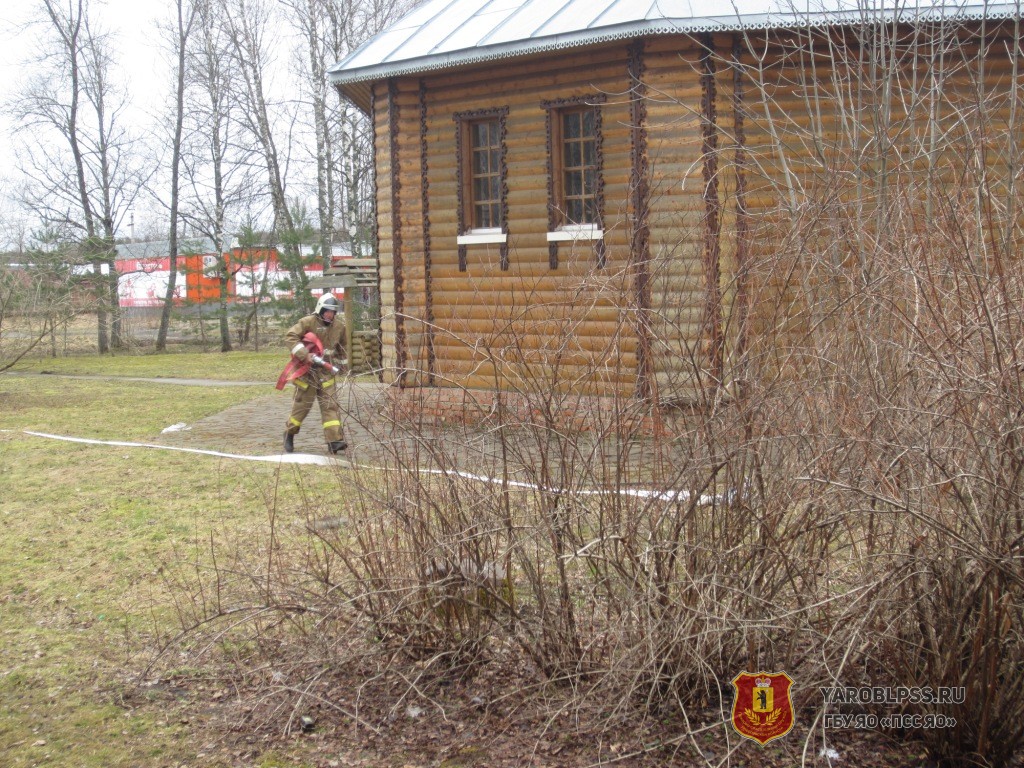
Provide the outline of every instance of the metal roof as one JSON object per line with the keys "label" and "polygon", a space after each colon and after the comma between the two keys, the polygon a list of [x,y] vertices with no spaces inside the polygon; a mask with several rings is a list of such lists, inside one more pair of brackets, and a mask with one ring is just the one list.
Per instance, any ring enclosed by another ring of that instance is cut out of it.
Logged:
{"label": "metal roof", "polygon": [[[136,260],[156,258],[166,258],[170,251],[170,243],[166,240],[161,241],[152,241],[116,244],[115,248],[118,259]],[[178,245],[179,255],[192,254],[209,254],[215,251],[213,240],[202,236],[201,238],[187,238],[180,240]]]}
{"label": "metal roof", "polygon": [[798,28],[896,20],[908,22],[1013,18],[1021,12],[1021,1],[987,3],[982,0],[809,0],[799,3],[782,0],[518,0],[429,0],[328,69],[330,81],[353,94],[366,91],[353,85],[399,75],[410,74],[526,54],[649,35],[680,34],[778,28]]}

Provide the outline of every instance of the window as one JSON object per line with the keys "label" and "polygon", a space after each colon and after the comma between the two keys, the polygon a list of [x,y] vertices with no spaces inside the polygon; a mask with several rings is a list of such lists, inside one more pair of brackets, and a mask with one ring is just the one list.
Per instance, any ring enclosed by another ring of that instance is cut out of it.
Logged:
{"label": "window", "polygon": [[602,96],[595,96],[542,103],[548,113],[549,212],[548,223],[549,262],[552,269],[558,268],[558,243],[593,242],[598,264],[604,266],[604,254],[601,108]]}
{"label": "window", "polygon": [[597,177],[595,110],[590,108],[563,111],[559,117],[559,142],[561,146],[560,156],[558,208],[563,216],[563,224],[578,225],[598,223],[596,191]]}
{"label": "window", "polygon": [[469,211],[466,219],[472,229],[500,228],[502,224],[500,210],[501,171],[500,167],[501,153],[499,126],[498,119],[490,119],[469,122],[469,192],[468,199]]}
{"label": "window", "polygon": [[458,155],[458,237],[460,270],[466,270],[467,246],[498,244],[502,270],[508,268],[507,231],[507,171],[505,157],[505,122],[507,108],[496,109],[454,114]]}

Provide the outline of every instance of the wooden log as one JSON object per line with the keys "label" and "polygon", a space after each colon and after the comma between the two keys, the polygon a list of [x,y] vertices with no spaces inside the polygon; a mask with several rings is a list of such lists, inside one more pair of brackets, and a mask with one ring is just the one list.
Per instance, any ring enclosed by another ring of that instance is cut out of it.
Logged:
{"label": "wooden log", "polygon": [[453,332],[461,328],[492,334],[509,332],[522,333],[526,332],[532,335],[552,334],[558,337],[587,336],[598,338],[607,338],[623,328],[632,336],[631,323],[632,317],[613,308],[595,308],[591,311],[551,306],[532,306],[525,310],[517,307],[498,307],[488,315],[487,307],[471,305],[467,307],[436,309],[435,324]]}
{"label": "wooden log", "polygon": [[600,376],[610,376],[624,380],[635,377],[636,358],[632,352],[624,352],[612,359],[604,352],[589,354],[575,354],[553,350],[528,350],[519,355],[517,350],[495,350],[490,355],[466,345],[441,343],[435,345],[438,373],[481,374],[492,378],[496,372],[517,371],[521,374],[529,369],[534,378],[550,379],[557,369],[566,377],[572,379],[596,378]]}
{"label": "wooden log", "polygon": [[459,111],[489,108],[497,102],[503,105],[528,105],[539,106],[542,101],[571,97],[584,97],[619,92],[628,87],[624,63],[621,67],[607,64],[596,68],[588,68],[567,63],[560,71],[557,67],[543,74],[527,75],[518,72],[511,66],[507,75],[495,77],[483,84],[464,82],[445,87],[434,83],[428,83],[432,97],[431,103],[432,111]]}
{"label": "wooden log", "polygon": [[632,335],[632,317],[609,307],[598,308],[588,311],[576,310],[572,313],[552,307],[547,315],[538,312],[525,317],[522,313],[504,309],[499,317],[484,317],[482,312],[477,311],[472,307],[462,307],[457,310],[451,309],[433,319],[435,324],[447,332],[463,334],[478,334],[490,337],[503,333],[528,334],[547,333],[607,338],[621,332]]}
{"label": "wooden log", "polygon": [[625,364],[600,370],[578,368],[574,366],[546,366],[539,363],[513,366],[509,365],[497,366],[489,362],[452,363],[448,368],[439,369],[441,385],[483,386],[489,388],[498,387],[504,391],[547,395],[552,392],[571,393],[575,395],[599,395],[622,389],[631,389],[635,384],[636,376],[630,372]]}
{"label": "wooden log", "polygon": [[636,337],[622,336],[618,337],[575,335],[561,344],[550,338],[545,339],[535,332],[519,335],[509,334],[507,338],[499,337],[481,339],[444,328],[438,328],[434,336],[435,354],[441,354],[443,350],[451,350],[454,358],[475,359],[476,356],[492,354],[506,357],[518,350],[533,352],[544,350],[552,352],[563,349],[568,353],[586,355],[588,360],[603,361],[608,355],[636,353],[637,345]]}
{"label": "wooden log", "polygon": [[601,79],[624,81],[626,74],[625,62],[627,53],[624,45],[618,44],[576,52],[560,52],[559,54],[515,61],[497,71],[493,64],[470,68],[455,72],[439,74],[426,79],[429,92],[440,101],[431,103],[444,103],[445,93],[464,94],[459,101],[493,98],[495,93],[506,95],[522,91],[526,93],[535,82],[538,90],[545,87],[565,86],[577,82],[581,87],[594,89]]}
{"label": "wooden log", "polygon": [[[610,323],[603,332],[595,327],[589,334],[577,333],[573,336],[573,343],[557,345],[539,340],[539,336],[529,327],[521,329],[511,328],[505,331],[488,322],[459,319],[452,328],[440,323],[434,334],[435,351],[438,355],[442,347],[454,345],[468,349],[501,348],[550,349],[557,348],[598,350],[602,355],[607,348],[604,342],[615,333],[616,327]],[[629,347],[634,348],[634,342],[630,340]],[[625,342],[620,342],[620,346],[625,346]]]}

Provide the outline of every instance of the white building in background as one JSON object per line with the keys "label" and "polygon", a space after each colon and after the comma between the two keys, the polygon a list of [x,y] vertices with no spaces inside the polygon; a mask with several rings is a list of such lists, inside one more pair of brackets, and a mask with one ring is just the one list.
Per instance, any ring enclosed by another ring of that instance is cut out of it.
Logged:
{"label": "white building in background", "polygon": [[[152,307],[161,305],[166,294],[170,276],[169,244],[166,240],[118,245],[115,265],[119,275],[119,302],[122,307]],[[231,273],[228,283],[228,300],[249,302],[256,296],[263,295],[273,298],[291,297],[292,291],[281,286],[290,278],[289,273],[280,266],[276,249],[264,247],[244,250],[235,246],[224,255]],[[175,285],[175,300],[180,303],[215,303],[220,299],[220,284],[218,274],[218,261],[213,242],[206,238],[187,240],[180,248],[184,253],[179,257]],[[331,262],[351,257],[350,250],[336,245],[331,255]],[[308,266],[303,269],[310,279],[324,274],[321,266]],[[311,257],[314,253],[312,246],[302,246],[302,256]]]}

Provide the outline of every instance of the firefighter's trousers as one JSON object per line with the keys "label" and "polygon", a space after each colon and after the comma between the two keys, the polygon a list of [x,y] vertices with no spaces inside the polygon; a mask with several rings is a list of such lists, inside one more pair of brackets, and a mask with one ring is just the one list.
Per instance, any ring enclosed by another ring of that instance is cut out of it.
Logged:
{"label": "firefighter's trousers", "polygon": [[339,406],[336,396],[336,381],[335,377],[325,378],[317,378],[307,375],[293,381],[295,388],[291,413],[286,428],[287,434],[295,435],[299,432],[302,424],[312,408],[314,401],[318,401],[326,442],[333,442],[343,440]]}

